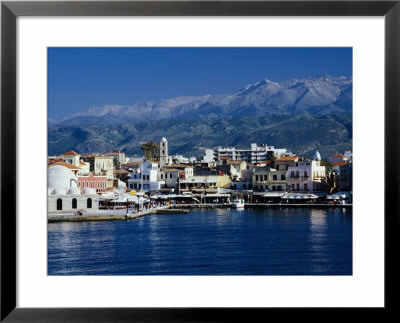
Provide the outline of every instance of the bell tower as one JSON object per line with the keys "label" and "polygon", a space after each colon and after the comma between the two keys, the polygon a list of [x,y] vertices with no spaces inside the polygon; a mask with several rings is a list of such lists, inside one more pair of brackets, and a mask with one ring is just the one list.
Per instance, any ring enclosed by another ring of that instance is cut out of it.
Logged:
{"label": "bell tower", "polygon": [[165,137],[163,137],[160,143],[160,167],[161,169],[167,165],[168,161],[168,143]]}

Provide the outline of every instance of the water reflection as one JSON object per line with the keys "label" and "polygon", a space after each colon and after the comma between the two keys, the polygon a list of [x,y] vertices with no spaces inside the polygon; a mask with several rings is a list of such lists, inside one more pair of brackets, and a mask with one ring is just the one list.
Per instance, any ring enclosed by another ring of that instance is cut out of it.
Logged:
{"label": "water reflection", "polygon": [[154,215],[130,221],[118,221],[90,223],[69,223],[49,225],[48,229],[49,275],[71,274],[96,275],[147,275],[151,274],[172,275],[281,275],[352,274],[352,223],[351,210],[298,208],[260,209],[240,211],[231,209],[193,210],[187,214],[176,214]]}
{"label": "water reflection", "polygon": [[325,210],[311,209],[310,220],[310,234],[309,239],[310,243],[311,255],[313,270],[316,272],[323,272],[327,270],[326,265],[328,260],[326,256],[327,251],[327,244],[328,240],[327,231],[327,223],[328,215]]}

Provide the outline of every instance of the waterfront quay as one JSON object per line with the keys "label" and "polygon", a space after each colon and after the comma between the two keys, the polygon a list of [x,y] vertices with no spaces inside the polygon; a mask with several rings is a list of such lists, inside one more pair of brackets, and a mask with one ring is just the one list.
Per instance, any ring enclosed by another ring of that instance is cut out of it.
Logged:
{"label": "waterfront quay", "polygon": [[[276,203],[244,203],[245,208],[351,208],[353,204],[308,204],[298,203],[294,204]],[[203,208],[232,208],[234,204],[230,203],[219,204],[215,204],[209,203],[211,204],[178,204],[170,206],[172,209]]]}
{"label": "waterfront quay", "polygon": [[[203,209],[226,208],[233,208],[233,203],[206,203],[204,204],[179,204],[159,207],[157,208],[152,208],[137,212],[133,212],[129,209],[125,209],[111,210],[106,210],[84,214],[85,215],[75,215],[74,213],[58,214],[48,214],[48,223],[67,222],[103,221],[111,221],[132,220],[151,215],[158,214],[188,214],[190,209]],[[339,208],[352,208],[352,204],[284,204],[278,203],[274,204],[268,203],[245,203],[245,208],[314,208],[316,209],[320,208],[324,209]]]}
{"label": "waterfront quay", "polygon": [[147,209],[138,212],[134,212],[130,209],[105,210],[101,210],[97,212],[92,212],[81,215],[77,215],[73,213],[57,214],[48,214],[48,223],[63,222],[73,222],[96,221],[108,221],[137,219],[146,216],[153,214],[183,213],[189,212],[185,210],[171,210],[169,206],[164,206],[162,207]]}

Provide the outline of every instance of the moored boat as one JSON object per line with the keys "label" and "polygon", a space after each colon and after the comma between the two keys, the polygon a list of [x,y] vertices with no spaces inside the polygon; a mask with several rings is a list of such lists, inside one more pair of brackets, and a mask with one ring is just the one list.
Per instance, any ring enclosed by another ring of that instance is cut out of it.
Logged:
{"label": "moored boat", "polygon": [[244,200],[242,199],[235,199],[233,202],[232,207],[238,209],[244,209]]}

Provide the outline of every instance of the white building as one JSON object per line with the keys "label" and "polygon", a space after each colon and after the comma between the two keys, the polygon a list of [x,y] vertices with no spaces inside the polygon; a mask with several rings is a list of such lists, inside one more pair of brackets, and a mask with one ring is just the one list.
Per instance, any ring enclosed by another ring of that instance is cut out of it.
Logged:
{"label": "white building", "polygon": [[[243,160],[249,163],[255,163],[264,161],[268,160],[273,156],[279,156],[283,154],[291,154],[291,152],[284,149],[275,149],[274,146],[269,146],[265,144],[260,144],[252,143],[250,149],[240,149],[233,147],[219,147],[214,150],[214,160],[221,160],[225,159],[234,160]],[[211,154],[209,152],[207,158],[210,158]]]}
{"label": "white building", "polygon": [[94,212],[98,210],[99,197],[96,193],[94,189],[88,188],[80,189],[77,176],[68,168],[60,165],[54,165],[48,168],[48,213],[60,213],[81,211],[86,212]]}
{"label": "white building", "polygon": [[210,149],[206,149],[204,153],[204,155],[201,161],[203,163],[208,163],[212,162],[216,160],[216,156],[214,152],[214,150]]}
{"label": "white building", "polygon": [[314,157],[314,160],[305,160],[297,162],[295,166],[289,166],[287,172],[287,179],[288,187],[293,191],[303,191],[308,192],[323,191],[324,189],[326,173],[325,172],[325,166],[321,166],[321,157],[318,151],[317,151]]}
{"label": "white building", "polygon": [[138,169],[132,173],[128,181],[128,185],[130,189],[140,190],[148,192],[149,191],[154,191],[158,190],[165,185],[165,180],[158,180],[158,163],[151,161],[142,161],[139,165]]}

